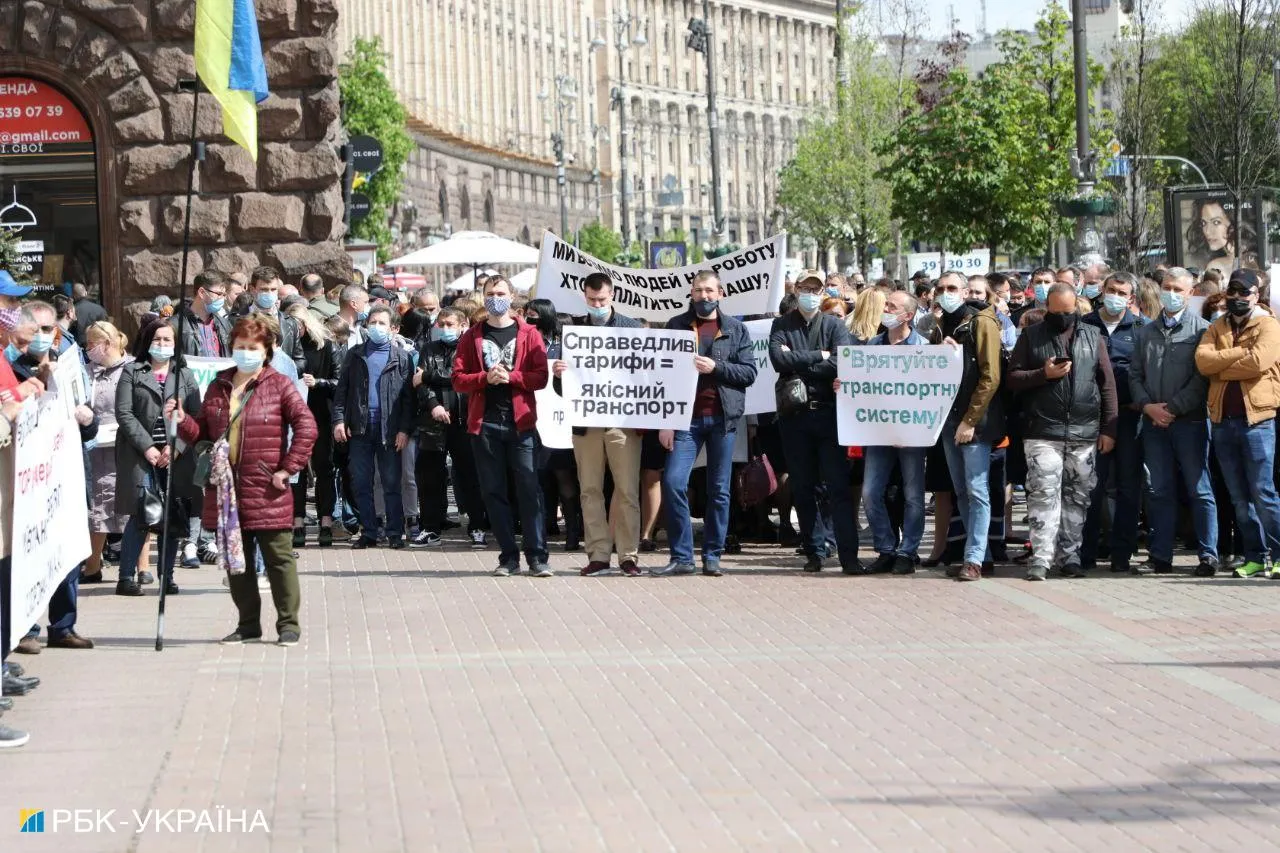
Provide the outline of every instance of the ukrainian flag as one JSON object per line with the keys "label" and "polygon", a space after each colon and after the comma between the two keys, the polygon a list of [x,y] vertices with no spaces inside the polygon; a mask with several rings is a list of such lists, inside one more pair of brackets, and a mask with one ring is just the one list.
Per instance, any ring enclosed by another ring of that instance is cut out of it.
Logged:
{"label": "ukrainian flag", "polygon": [[246,148],[255,161],[257,156],[257,118],[256,105],[267,98],[269,90],[253,0],[196,0],[196,14],[194,48],[197,73],[207,89],[222,105],[224,131],[229,138]]}

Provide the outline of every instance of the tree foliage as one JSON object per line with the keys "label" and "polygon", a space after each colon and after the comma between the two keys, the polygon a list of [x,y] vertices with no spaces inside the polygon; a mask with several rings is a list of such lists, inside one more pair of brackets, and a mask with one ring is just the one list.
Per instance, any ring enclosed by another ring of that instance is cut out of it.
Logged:
{"label": "tree foliage", "polygon": [[344,127],[351,136],[368,135],[378,139],[383,149],[382,167],[364,183],[360,190],[370,198],[371,210],[368,216],[353,225],[352,232],[357,236],[376,242],[380,261],[385,259],[395,238],[387,222],[388,212],[399,198],[403,182],[403,167],[414,144],[406,129],[407,115],[385,73],[387,58],[379,38],[357,39],[338,71]]}
{"label": "tree foliage", "polygon": [[888,158],[884,150],[900,109],[899,87],[876,58],[874,43],[867,36],[854,34],[844,40],[849,79],[848,89],[832,113],[816,117],[797,141],[794,155],[781,171],[777,202],[784,224],[797,239],[815,243],[822,258],[831,247],[852,247],[864,269],[869,263],[869,247],[890,239],[890,184],[880,173]]}
{"label": "tree foliage", "polygon": [[[959,253],[978,243],[1034,255],[1042,255],[1052,239],[1065,231],[1068,223],[1055,212],[1054,201],[1073,194],[1075,183],[1068,163],[1074,146],[1075,103],[1068,15],[1060,5],[1050,3],[1037,21],[1035,40],[1008,30],[996,37],[1001,60],[987,67],[980,78],[971,78],[963,71],[925,67],[917,83],[920,110],[907,116],[890,142],[893,158],[885,173],[893,185],[893,215],[901,219],[910,235]],[[1090,77],[1100,83],[1101,67],[1093,66]]]}
{"label": "tree foliage", "polygon": [[18,232],[5,228],[0,228],[0,270],[8,271],[18,282],[24,282],[29,278],[26,274],[19,272],[19,264],[21,256],[18,250],[19,237]]}
{"label": "tree foliage", "polygon": [[599,221],[589,223],[581,228],[578,233],[578,248],[585,253],[608,263],[615,263],[618,256],[622,253],[623,243],[621,236],[618,232],[608,229]]}

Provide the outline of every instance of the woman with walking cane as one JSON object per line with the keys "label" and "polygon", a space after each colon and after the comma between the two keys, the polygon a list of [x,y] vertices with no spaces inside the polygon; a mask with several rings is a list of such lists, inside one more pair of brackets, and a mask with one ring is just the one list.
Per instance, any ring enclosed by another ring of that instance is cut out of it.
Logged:
{"label": "woman with walking cane", "polygon": [[177,423],[179,437],[189,444],[212,442],[203,522],[206,529],[216,529],[220,567],[228,572],[231,594],[238,611],[238,627],[221,641],[227,645],[261,640],[261,600],[254,572],[246,571],[245,544],[255,544],[262,553],[277,615],[278,645],[293,646],[300,640],[300,590],[292,544],[293,498],[289,480],[306,466],[317,437],[316,421],[291,380],[270,367],[276,339],[275,324],[256,315],[240,319],[231,331],[232,356],[236,367],[222,371],[210,385],[198,414],[186,413],[170,399],[164,413]]}

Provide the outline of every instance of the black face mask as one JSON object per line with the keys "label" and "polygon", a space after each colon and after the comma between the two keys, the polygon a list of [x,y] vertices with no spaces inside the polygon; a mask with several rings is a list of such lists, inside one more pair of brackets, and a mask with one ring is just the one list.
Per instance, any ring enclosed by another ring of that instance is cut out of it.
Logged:
{"label": "black face mask", "polygon": [[1238,297],[1226,299],[1226,310],[1233,316],[1237,318],[1246,316],[1251,312],[1252,307],[1247,298]]}
{"label": "black face mask", "polygon": [[1064,314],[1060,313],[1050,313],[1046,314],[1044,321],[1048,329],[1055,334],[1060,334],[1073,328],[1077,319],[1077,314],[1073,312]]}
{"label": "black face mask", "polygon": [[700,317],[707,318],[717,310],[718,304],[718,300],[697,299],[691,301],[696,313]]}

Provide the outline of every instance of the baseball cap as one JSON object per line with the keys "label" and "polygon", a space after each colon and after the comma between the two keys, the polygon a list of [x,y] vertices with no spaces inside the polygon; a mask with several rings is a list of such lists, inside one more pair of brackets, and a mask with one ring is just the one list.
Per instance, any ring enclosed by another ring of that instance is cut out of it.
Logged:
{"label": "baseball cap", "polygon": [[396,297],[388,290],[381,286],[373,286],[368,292],[371,299],[381,299],[389,301],[394,301]]}
{"label": "baseball cap", "polygon": [[0,296],[15,297],[23,297],[28,295],[33,288],[24,286],[18,284],[9,272],[0,269]]}
{"label": "baseball cap", "polygon": [[805,270],[800,274],[795,283],[797,287],[811,280],[815,281],[820,287],[825,287],[825,279],[822,274],[815,270]]}
{"label": "baseball cap", "polygon": [[1260,280],[1257,272],[1251,269],[1242,268],[1233,271],[1229,277],[1228,284],[1240,284],[1251,291],[1259,286]]}
{"label": "baseball cap", "polygon": [[911,280],[915,281],[920,279],[927,280],[931,279],[929,274],[926,270],[922,269],[917,271],[911,276]]}

